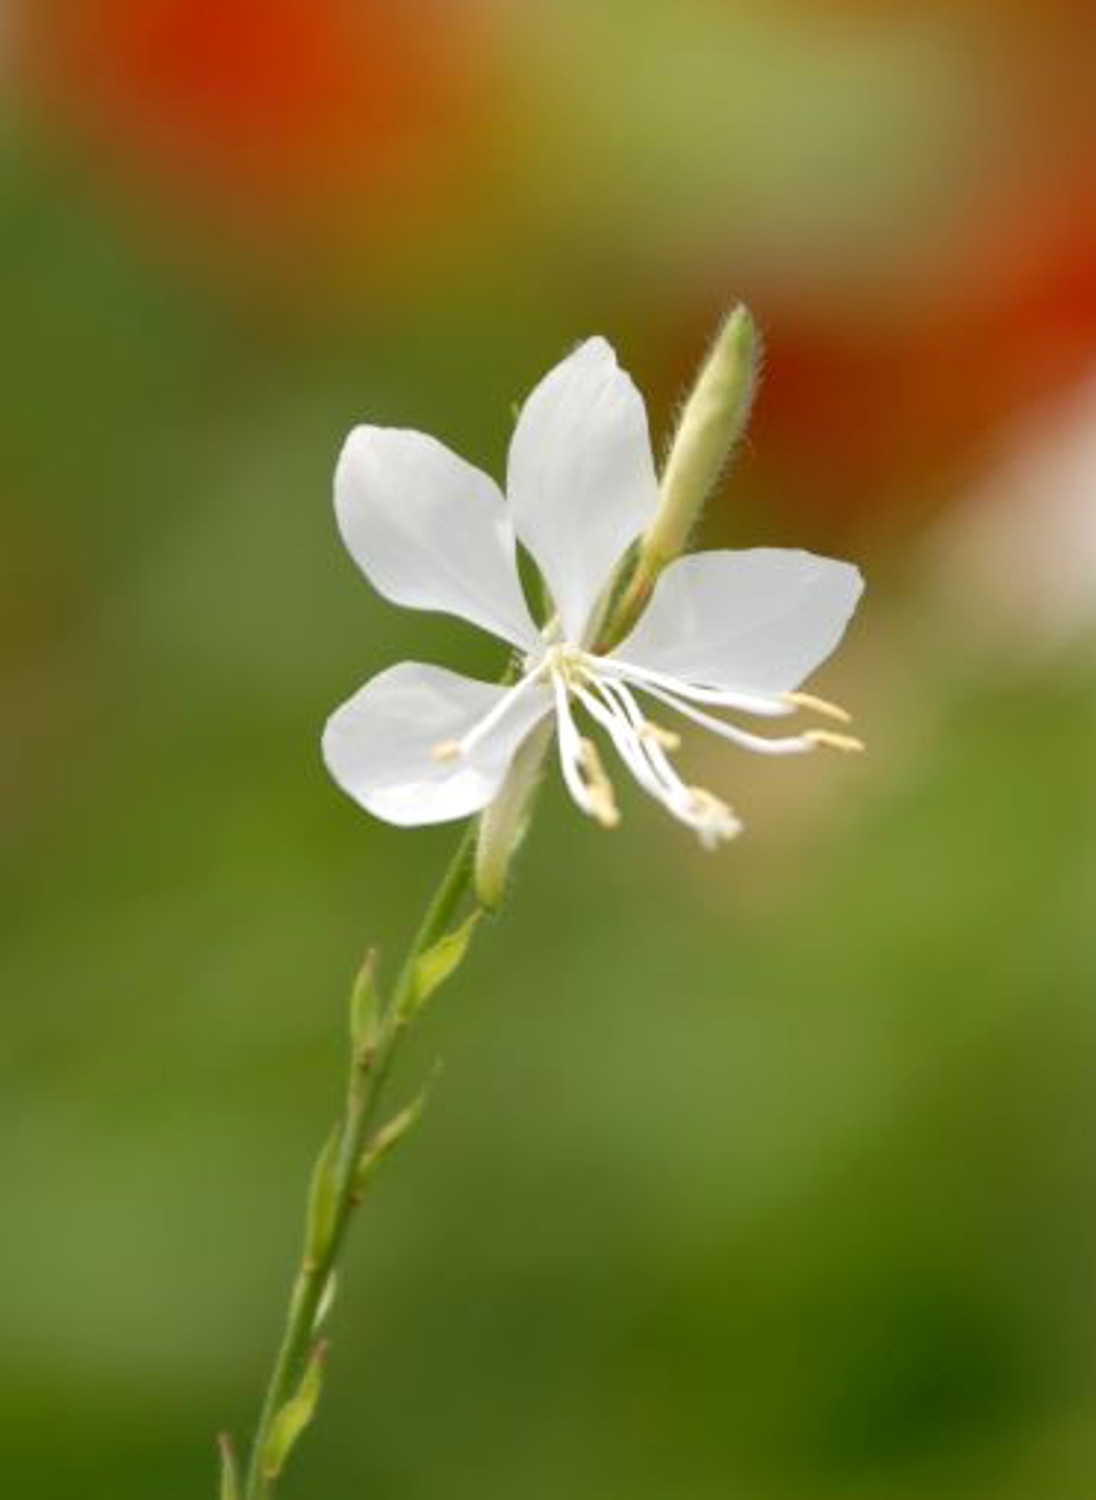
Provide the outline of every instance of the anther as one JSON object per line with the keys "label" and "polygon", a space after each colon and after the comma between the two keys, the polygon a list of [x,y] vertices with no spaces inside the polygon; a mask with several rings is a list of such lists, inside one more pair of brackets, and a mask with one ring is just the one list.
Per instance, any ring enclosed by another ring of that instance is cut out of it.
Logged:
{"label": "anther", "polygon": [[450,739],[439,742],[433,747],[432,754],[433,759],[440,762],[449,762],[460,758],[464,753],[462,743],[455,739]]}
{"label": "anther", "polygon": [[810,710],[841,723],[848,723],[852,720],[850,714],[838,705],[819,697],[796,691],[779,694],[782,701],[796,708]]}
{"label": "anther", "polygon": [[641,739],[655,744],[665,751],[673,752],[679,749],[681,744],[681,739],[678,734],[654,722],[648,720],[641,725],[638,732]]}
{"label": "anther", "polygon": [[705,788],[693,786],[688,788],[690,813],[700,821],[697,831],[705,848],[715,848],[721,839],[732,839],[742,831],[742,825],[730,807]]}
{"label": "anther", "polygon": [[730,810],[724,802],[706,789],[698,786],[690,786],[688,789],[691,809],[700,816],[723,815],[730,814]]}
{"label": "anther", "polygon": [[813,730],[807,732],[802,738],[810,744],[852,753],[862,752],[865,748],[863,742],[853,737],[820,730]]}
{"label": "anther", "polygon": [[620,814],[616,804],[612,785],[599,757],[596,747],[588,738],[580,741],[581,767],[586,781],[590,813],[602,827],[615,828],[620,823]]}

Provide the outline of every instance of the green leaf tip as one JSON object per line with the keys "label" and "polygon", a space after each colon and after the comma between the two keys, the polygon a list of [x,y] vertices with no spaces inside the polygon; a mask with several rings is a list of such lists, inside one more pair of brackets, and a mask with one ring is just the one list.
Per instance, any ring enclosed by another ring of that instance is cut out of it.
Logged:
{"label": "green leaf tip", "polygon": [[465,957],[477,924],[483,913],[477,908],[462,924],[442,937],[418,957],[415,963],[406,1000],[401,1010],[403,1020],[411,1020],[431,997],[454,973]]}
{"label": "green leaf tip", "polygon": [[321,1391],[323,1370],[327,1349],[327,1342],[320,1342],[314,1349],[296,1392],[277,1412],[271,1423],[262,1452],[261,1467],[264,1480],[270,1484],[279,1477],[286,1461],[303,1432],[313,1419]]}
{"label": "green leaf tip", "polygon": [[309,1188],[306,1225],[305,1250],[306,1264],[315,1265],[322,1259],[327,1250],[335,1224],[338,1194],[337,1167],[338,1150],[341,1136],[341,1127],[335,1126],[324,1143],[314,1166]]}
{"label": "green leaf tip", "polygon": [[355,1173],[354,1186],[354,1197],[360,1201],[379,1166],[394,1148],[399,1145],[418,1124],[424,1112],[434,1085],[441,1070],[439,1063],[414,1099],[376,1132],[360,1159]]}

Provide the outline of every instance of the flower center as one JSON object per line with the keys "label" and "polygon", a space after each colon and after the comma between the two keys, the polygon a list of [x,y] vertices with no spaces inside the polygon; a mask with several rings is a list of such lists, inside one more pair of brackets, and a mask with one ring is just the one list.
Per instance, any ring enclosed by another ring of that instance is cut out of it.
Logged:
{"label": "flower center", "polygon": [[680,737],[648,718],[633,688],[738,745],[769,755],[799,753],[823,746],[841,750],[861,749],[859,740],[828,730],[809,730],[797,736],[772,738],[753,734],[698,706],[728,707],[779,715],[804,707],[843,722],[848,718],[837,706],[805,694],[789,692],[766,699],[747,693],[704,688],[613,657],[599,657],[573,644],[558,641],[524,659],[520,679],[458,740],[446,740],[434,747],[434,756],[441,761],[457,760],[470,753],[503,724],[513,704],[530,692],[547,689],[554,700],[559,758],[566,787],[581,810],[608,829],[621,821],[613,787],[594,742],[576,723],[577,708],[606,733],[621,760],[640,786],[696,832],[704,845],[711,848],[739,833],[741,825],[732,810],[710,791],[684,782],[669,756],[679,748]]}
{"label": "flower center", "polygon": [[607,735],[625,765],[639,784],[711,846],[739,832],[739,823],[729,808],[707,790],[685,785],[666,754],[680,747],[679,736],[648,719],[625,684],[616,677],[608,660],[565,643],[552,646],[539,661],[540,670],[547,675],[555,697],[561,767],[568,790],[580,808],[605,827],[615,827],[620,819],[611,783],[592,740],[578,732],[572,708],[572,698]]}
{"label": "flower center", "polygon": [[[569,689],[574,689],[590,680],[591,674],[587,663],[589,659],[586,653],[579,648],[569,644],[561,643],[550,647],[539,661],[540,670],[552,678],[558,678]],[[533,667],[534,663],[529,661],[528,666]]]}

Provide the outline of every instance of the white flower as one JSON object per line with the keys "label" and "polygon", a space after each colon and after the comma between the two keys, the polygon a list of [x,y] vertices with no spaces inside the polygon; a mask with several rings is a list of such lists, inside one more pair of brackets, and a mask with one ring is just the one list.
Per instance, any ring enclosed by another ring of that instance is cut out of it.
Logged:
{"label": "white flower", "polygon": [[[712,711],[777,718],[807,707],[844,719],[842,711],[794,690],[837,645],[862,589],[855,567],[795,550],[714,551],[681,557],[665,568],[636,626],[607,654],[596,651],[594,637],[619,563],[656,516],[659,493],[642,399],[603,339],[582,344],[538,385],[521,411],[509,452],[507,499],[490,479],[429,436],[412,431],[364,426],[352,430],[337,465],[335,499],[339,528],[351,554],[378,591],[397,604],[459,615],[508,642],[519,653],[514,682],[499,686],[436,667],[407,661],[379,673],[330,717],[323,738],[324,759],[337,783],[369,812],[396,825],[428,824],[477,814],[494,799],[520,746],[538,723],[553,714],[562,775],[578,808],[608,827],[619,821],[612,788],[595,744],[580,722],[600,728],[639,784],[711,847],[740,830],[736,816],[714,795],[684,783],[670,759],[678,737],[650,720],[644,703],[650,699],[748,750],[777,755],[808,751],[823,744],[855,749],[857,742],[818,729],[778,739],[752,733]],[[518,541],[535,561],[555,610],[544,629],[531,616],[516,565]]]}

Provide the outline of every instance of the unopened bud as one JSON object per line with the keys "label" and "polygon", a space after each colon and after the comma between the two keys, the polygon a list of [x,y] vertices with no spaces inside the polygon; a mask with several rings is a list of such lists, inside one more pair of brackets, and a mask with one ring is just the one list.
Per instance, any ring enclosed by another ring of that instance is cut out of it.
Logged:
{"label": "unopened bud", "polygon": [[654,520],[642,540],[633,574],[616,610],[607,635],[617,641],[631,628],[644,606],[661,571],[684,550],[705,503],[719,479],[747,425],[756,388],[761,344],[749,310],[740,303],[724,318],[681,411],[660,484],[660,501]]}
{"label": "unopened bud", "polygon": [[660,505],[654,521],[643,542],[642,552],[656,572],[682,552],[706,501],[720,477],[747,424],[756,388],[759,342],[753,318],[741,303],[724,319],[684,406],[668,456],[660,488]]}

